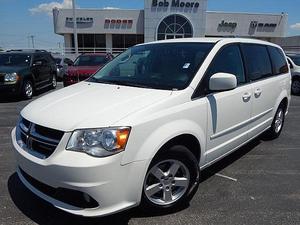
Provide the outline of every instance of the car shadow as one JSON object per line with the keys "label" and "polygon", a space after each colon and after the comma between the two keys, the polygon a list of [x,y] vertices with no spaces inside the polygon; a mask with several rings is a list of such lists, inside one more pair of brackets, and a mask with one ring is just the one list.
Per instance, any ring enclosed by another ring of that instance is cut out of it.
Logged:
{"label": "car shadow", "polygon": [[[88,225],[108,225],[106,224],[123,225],[128,224],[129,220],[133,218],[149,217],[162,216],[166,214],[166,212],[162,213],[145,213],[137,208],[135,208],[119,213],[110,216],[102,217],[89,218],[77,216],[67,213],[54,207],[50,204],[36,196],[23,185],[16,172],[9,177],[7,184],[10,196],[15,205],[20,211],[37,224],[46,225],[68,224],[77,225],[81,224]],[[205,169],[201,173],[201,182],[203,182],[239,159],[255,148],[255,147],[261,143],[261,139],[257,138],[233,153],[211,166]],[[177,212],[186,209],[190,205],[183,205],[175,211]]]}

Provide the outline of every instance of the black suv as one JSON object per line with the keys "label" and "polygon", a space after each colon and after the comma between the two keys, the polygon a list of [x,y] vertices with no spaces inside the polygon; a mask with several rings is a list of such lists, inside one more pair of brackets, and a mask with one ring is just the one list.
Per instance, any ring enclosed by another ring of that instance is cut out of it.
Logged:
{"label": "black suv", "polygon": [[54,59],[49,52],[42,50],[10,50],[0,54],[0,95],[11,94],[21,96],[27,99],[32,98],[34,91],[42,89],[47,87],[56,88],[57,83],[56,80],[57,73],[56,72],[56,64]]}

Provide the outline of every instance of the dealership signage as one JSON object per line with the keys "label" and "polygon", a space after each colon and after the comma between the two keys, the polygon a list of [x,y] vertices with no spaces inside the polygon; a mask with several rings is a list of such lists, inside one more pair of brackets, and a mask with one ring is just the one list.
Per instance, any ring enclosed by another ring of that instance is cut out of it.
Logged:
{"label": "dealership signage", "polygon": [[169,8],[167,7],[171,6],[171,8],[199,8],[200,6],[201,5],[197,2],[187,1],[174,0],[170,1],[165,0],[161,1],[157,0],[152,0],[152,7],[160,7]]}
{"label": "dealership signage", "polygon": [[237,27],[237,23],[235,22],[228,22],[223,20],[219,25],[219,28],[228,28],[232,30],[233,30]]}
{"label": "dealership signage", "polygon": [[[95,20],[91,17],[77,17],[76,19],[76,23],[93,23],[93,20]],[[66,22],[69,23],[73,23],[73,17],[66,17]]]}
{"label": "dealership signage", "polygon": [[277,24],[275,23],[260,23],[257,21],[251,21],[250,26],[252,28],[276,28],[277,26]]}
{"label": "dealership signage", "polygon": [[131,25],[133,24],[133,20],[131,19],[105,19],[105,24],[116,24],[121,25],[121,24],[125,25],[123,24],[127,25]]}

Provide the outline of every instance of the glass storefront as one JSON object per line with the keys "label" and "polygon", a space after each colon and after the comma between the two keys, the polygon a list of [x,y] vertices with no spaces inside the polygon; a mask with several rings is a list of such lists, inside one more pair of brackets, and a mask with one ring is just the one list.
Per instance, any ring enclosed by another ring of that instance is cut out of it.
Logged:
{"label": "glass storefront", "polygon": [[113,48],[118,48],[123,49],[128,48],[137,44],[144,43],[144,35],[134,34],[113,34],[112,36],[112,40]]}
{"label": "glass storefront", "polygon": [[[97,48],[98,49],[102,48],[105,49],[106,47],[106,38],[105,34],[78,34],[78,48],[81,49],[93,49]],[[71,37],[72,42],[72,46],[74,49],[74,38],[73,40],[74,35],[72,33],[72,39]]]}

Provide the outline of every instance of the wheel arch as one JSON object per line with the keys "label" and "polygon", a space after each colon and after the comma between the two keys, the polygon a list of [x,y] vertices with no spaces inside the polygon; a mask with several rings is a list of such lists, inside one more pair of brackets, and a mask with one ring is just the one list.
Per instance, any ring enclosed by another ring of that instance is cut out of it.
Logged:
{"label": "wheel arch", "polygon": [[[204,161],[204,152],[206,141],[206,137],[204,131],[197,123],[190,120],[176,120],[158,127],[158,128],[150,133],[141,145],[136,146],[137,142],[134,141],[139,137],[139,133],[144,132],[136,128],[132,134],[135,133],[138,137],[132,137],[132,143],[128,143],[128,153],[125,149],[125,153],[122,160],[122,164],[125,164],[136,161],[147,160],[149,164],[155,156],[169,147],[173,145],[182,145],[186,147],[193,153],[200,164]],[[135,149],[131,151],[131,147]]]}

